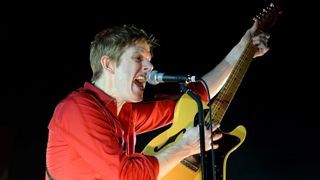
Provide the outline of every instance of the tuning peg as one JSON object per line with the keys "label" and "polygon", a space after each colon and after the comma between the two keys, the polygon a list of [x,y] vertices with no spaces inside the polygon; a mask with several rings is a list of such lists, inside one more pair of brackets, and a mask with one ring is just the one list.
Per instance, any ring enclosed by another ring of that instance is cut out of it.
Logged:
{"label": "tuning peg", "polygon": [[270,3],[270,7],[274,7],[274,4],[272,3]]}

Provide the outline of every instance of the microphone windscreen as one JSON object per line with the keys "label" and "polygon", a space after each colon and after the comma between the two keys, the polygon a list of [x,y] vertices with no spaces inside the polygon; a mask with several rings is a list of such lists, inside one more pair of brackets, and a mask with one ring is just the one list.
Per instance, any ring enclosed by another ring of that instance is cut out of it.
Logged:
{"label": "microphone windscreen", "polygon": [[157,80],[157,75],[158,71],[154,70],[153,71],[147,72],[147,77],[146,75],[147,81],[148,83],[154,85],[159,84],[159,82]]}

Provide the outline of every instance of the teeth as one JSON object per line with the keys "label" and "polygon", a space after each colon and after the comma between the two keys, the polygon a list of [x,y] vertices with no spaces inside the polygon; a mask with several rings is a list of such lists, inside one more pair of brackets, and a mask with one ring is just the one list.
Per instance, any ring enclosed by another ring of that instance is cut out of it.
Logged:
{"label": "teeth", "polygon": [[138,76],[135,80],[140,83],[145,83],[146,81],[146,77],[142,76]]}

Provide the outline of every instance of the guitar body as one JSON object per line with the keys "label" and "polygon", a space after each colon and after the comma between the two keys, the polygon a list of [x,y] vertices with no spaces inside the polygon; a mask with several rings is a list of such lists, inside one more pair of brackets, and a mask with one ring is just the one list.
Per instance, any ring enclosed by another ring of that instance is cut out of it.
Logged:
{"label": "guitar body", "polygon": [[[151,155],[156,155],[160,153],[167,148],[171,146],[181,139],[183,135],[189,127],[194,126],[196,121],[198,110],[197,105],[193,99],[186,94],[185,93],[177,103],[174,116],[174,119],[171,127],[154,138],[143,150],[144,154]],[[243,126],[239,126],[230,132],[221,132],[224,134],[223,138],[223,142],[217,150],[215,150],[215,162],[218,168],[216,170],[216,175],[217,179],[225,180],[226,174],[226,165],[228,156],[238,147],[239,147],[244,140],[246,135],[246,131]],[[200,160],[199,155],[194,155],[182,161],[162,179],[164,180],[177,179],[192,180],[201,179],[201,164]],[[209,107],[203,103],[203,107],[206,109]],[[219,167],[223,167],[223,169],[219,169]]]}

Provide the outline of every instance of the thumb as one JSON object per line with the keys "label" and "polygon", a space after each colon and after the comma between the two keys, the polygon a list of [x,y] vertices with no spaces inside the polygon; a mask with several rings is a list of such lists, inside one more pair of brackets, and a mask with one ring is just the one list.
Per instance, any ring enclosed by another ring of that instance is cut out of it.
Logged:
{"label": "thumb", "polygon": [[258,20],[255,20],[252,26],[249,30],[251,35],[253,35],[258,28]]}

